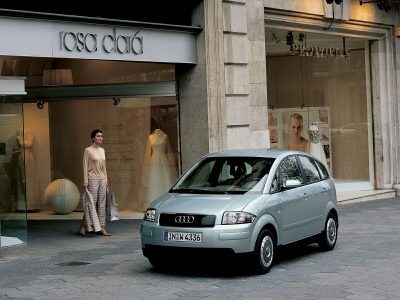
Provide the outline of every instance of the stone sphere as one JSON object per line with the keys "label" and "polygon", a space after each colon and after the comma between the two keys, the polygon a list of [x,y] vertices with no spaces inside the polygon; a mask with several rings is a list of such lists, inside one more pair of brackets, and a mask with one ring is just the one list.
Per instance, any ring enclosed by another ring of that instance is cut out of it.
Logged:
{"label": "stone sphere", "polygon": [[67,214],[72,212],[76,208],[79,203],[80,199],[80,194],[78,189],[76,185],[71,181],[67,179],[57,179],[48,185],[45,190],[45,197],[46,201],[51,207],[53,211],[57,214]]}

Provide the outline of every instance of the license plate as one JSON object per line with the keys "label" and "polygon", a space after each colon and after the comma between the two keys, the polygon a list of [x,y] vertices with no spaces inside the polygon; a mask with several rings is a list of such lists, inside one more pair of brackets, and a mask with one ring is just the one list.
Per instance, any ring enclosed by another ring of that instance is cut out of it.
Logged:
{"label": "license plate", "polygon": [[166,241],[185,242],[192,242],[201,243],[202,241],[202,234],[200,233],[196,233],[176,232],[171,232],[165,231],[164,234],[164,240]]}

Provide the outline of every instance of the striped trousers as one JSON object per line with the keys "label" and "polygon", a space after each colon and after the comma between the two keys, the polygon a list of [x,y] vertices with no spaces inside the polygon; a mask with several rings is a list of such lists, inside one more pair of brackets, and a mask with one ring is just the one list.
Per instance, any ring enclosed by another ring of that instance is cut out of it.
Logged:
{"label": "striped trousers", "polygon": [[[89,179],[88,182],[88,189],[93,198],[94,205],[96,208],[97,213],[100,224],[103,229],[106,225],[106,195],[107,191],[106,180],[105,178],[103,179]],[[83,221],[85,226],[87,227],[87,225],[85,221],[85,215],[89,213],[89,212],[84,211]]]}

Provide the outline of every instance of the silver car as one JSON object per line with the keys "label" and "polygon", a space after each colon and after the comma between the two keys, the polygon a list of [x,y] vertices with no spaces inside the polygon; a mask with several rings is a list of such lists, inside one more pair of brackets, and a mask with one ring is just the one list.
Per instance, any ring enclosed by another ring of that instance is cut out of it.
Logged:
{"label": "silver car", "polygon": [[270,150],[262,150],[232,150],[209,154],[202,158],[181,177],[168,193],[150,203],[141,226],[141,241],[143,253],[156,268],[164,265],[168,256],[180,257],[185,254],[201,254],[226,257],[237,254],[246,254],[255,273],[268,273],[276,255],[277,246],[289,244],[300,240],[317,241],[322,250],[332,250],[336,244],[338,225],[338,213],[334,183],[324,165],[317,158],[302,152]]}

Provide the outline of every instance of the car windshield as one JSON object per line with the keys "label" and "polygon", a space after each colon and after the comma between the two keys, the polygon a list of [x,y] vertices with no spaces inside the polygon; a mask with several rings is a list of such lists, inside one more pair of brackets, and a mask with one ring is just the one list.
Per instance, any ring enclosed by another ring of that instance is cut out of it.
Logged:
{"label": "car windshield", "polygon": [[210,157],[199,162],[190,169],[174,186],[170,191],[173,193],[201,193],[224,194],[243,194],[250,191],[255,192],[262,192],[267,177],[274,160],[273,158],[253,157]]}

